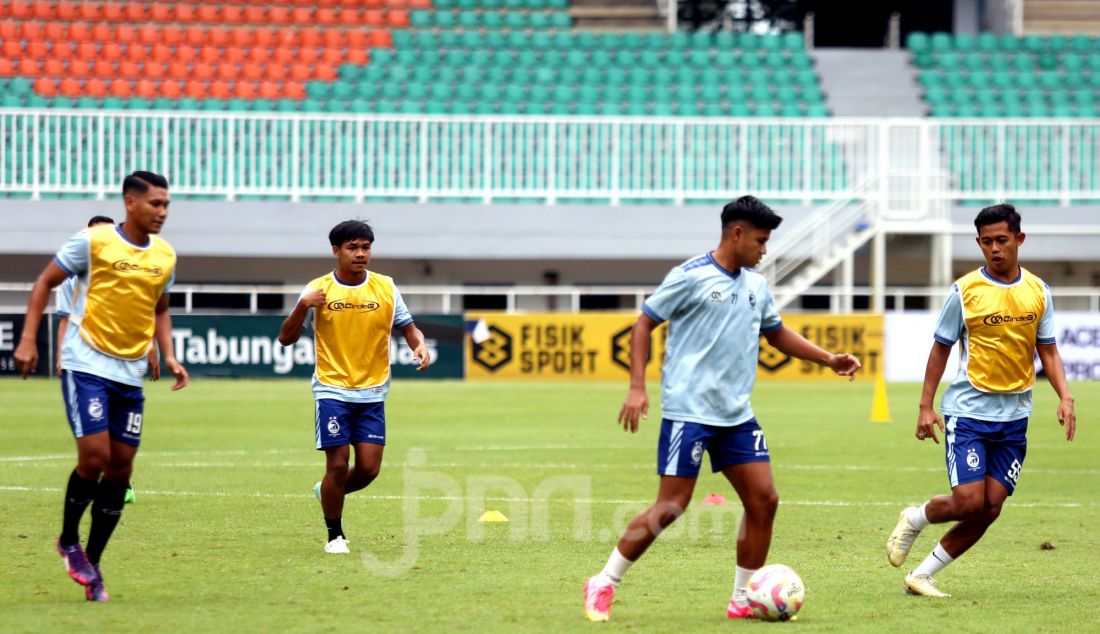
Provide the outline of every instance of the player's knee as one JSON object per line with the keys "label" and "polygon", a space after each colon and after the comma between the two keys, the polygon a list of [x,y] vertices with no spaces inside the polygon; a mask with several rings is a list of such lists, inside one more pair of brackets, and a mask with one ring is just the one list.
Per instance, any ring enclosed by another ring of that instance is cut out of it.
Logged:
{"label": "player's knee", "polygon": [[993,504],[991,505],[987,505],[984,509],[984,513],[987,523],[993,523],[1000,515],[1002,508],[1002,504]]}
{"label": "player's knee", "polygon": [[373,482],[380,474],[381,465],[379,462],[374,464],[367,464],[362,469],[363,476],[367,483]]}
{"label": "player's knee", "polygon": [[779,503],[779,497],[777,492],[773,487],[769,490],[759,492],[754,494],[745,502],[746,512],[756,516],[765,517],[774,517],[777,511]]}
{"label": "player's knee", "polygon": [[108,467],[109,461],[109,453],[106,451],[90,450],[81,452],[78,457],[78,472],[87,479],[96,479]]}
{"label": "player's knee", "polygon": [[349,468],[348,462],[345,460],[334,459],[328,461],[326,468],[326,474],[331,477],[342,483],[348,474]]}
{"label": "player's knee", "polygon": [[984,515],[986,510],[984,500],[976,496],[967,496],[956,499],[955,503],[957,516],[961,519],[972,519]]}
{"label": "player's knee", "polygon": [[684,513],[690,501],[690,497],[684,498],[675,498],[659,502],[654,509],[659,526],[663,528],[671,524]]}

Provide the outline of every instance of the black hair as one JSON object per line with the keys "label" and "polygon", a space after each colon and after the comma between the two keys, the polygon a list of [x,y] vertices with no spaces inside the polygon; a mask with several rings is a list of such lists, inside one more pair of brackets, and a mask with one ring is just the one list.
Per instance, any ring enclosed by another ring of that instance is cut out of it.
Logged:
{"label": "black hair", "polygon": [[724,230],[736,221],[744,221],[759,229],[776,229],[783,220],[773,210],[758,199],[750,195],[740,197],[724,206],[721,216],[722,226]]}
{"label": "black hair", "polygon": [[330,231],[329,236],[330,244],[334,247],[339,247],[349,241],[359,239],[365,239],[373,244],[374,240],[374,234],[373,230],[368,223],[358,220],[348,220],[338,224]]}
{"label": "black hair", "polygon": [[1013,233],[1021,233],[1021,217],[1013,205],[1006,203],[1000,203],[982,209],[977,216],[974,221],[976,229],[980,233],[981,227],[1002,222],[1007,222],[1009,231]]}
{"label": "black hair", "polygon": [[136,171],[125,177],[122,187],[122,195],[141,194],[148,192],[151,187],[158,187],[168,189],[169,185],[167,178],[159,174],[147,171]]}
{"label": "black hair", "polygon": [[110,224],[114,224],[114,220],[109,217],[101,215],[94,215],[88,222],[87,227],[91,227],[96,225],[105,223]]}

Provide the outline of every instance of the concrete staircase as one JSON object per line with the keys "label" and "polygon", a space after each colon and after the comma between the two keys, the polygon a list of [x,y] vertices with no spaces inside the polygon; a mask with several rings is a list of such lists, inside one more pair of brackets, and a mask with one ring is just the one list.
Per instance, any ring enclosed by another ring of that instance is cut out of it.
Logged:
{"label": "concrete staircase", "polygon": [[665,27],[665,19],[659,15],[656,0],[571,0],[569,12],[573,19],[574,27],[579,30],[610,31],[663,31]]}
{"label": "concrete staircase", "polygon": [[853,48],[820,48],[812,51],[830,112],[835,116],[872,116],[923,117],[928,111],[923,101],[915,67],[911,63],[909,53],[905,51]]}
{"label": "concrete staircase", "polygon": [[1093,0],[1024,0],[1023,9],[1024,32],[1030,34],[1081,34],[1100,35],[1100,2]]}

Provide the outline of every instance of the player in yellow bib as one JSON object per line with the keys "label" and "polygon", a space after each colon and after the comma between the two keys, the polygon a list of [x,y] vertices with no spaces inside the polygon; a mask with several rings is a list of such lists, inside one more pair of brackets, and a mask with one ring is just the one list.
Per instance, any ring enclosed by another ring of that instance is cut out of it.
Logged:
{"label": "player in yellow bib", "polygon": [[[887,542],[888,559],[894,567],[904,563],[915,539],[928,524],[955,522],[924,561],[904,579],[904,588],[911,594],[946,598],[931,578],[977,543],[997,517],[1016,486],[1026,455],[1026,431],[1032,407],[1032,390],[1036,378],[1033,362],[1036,352],[1052,388],[1060,399],[1056,414],[1069,442],[1074,438],[1076,426],[1075,408],[1055,339],[1052,301],[1046,283],[1018,265],[1018,249],[1025,239],[1019,214],[1012,205],[1000,204],[983,209],[976,218],[977,240],[987,265],[960,278],[953,287],[940,315],[927,365],[915,436],[921,441],[930,438],[938,444],[936,427],[945,435],[947,468],[952,494],[936,496],[921,506],[904,509]],[[959,372],[943,396],[940,409],[947,424],[936,414],[933,400],[953,345],[960,342]]]}
{"label": "player in yellow bib", "polygon": [[[316,354],[316,368],[312,383],[315,402],[315,446],[326,453],[326,473],[313,489],[321,503],[328,534],[325,552],[338,554],[350,552],[341,521],[345,495],[366,488],[379,474],[386,437],[384,403],[390,384],[390,330],[399,329],[419,362],[418,371],[429,366],[429,352],[392,278],[368,270],[374,236],[372,228],[363,221],[344,221],[331,230],[329,238],[337,269],[308,283],[297,304],[282,325],[278,339],[284,347],[296,343],[308,319],[312,316]],[[355,465],[349,468],[350,444],[355,447]]]}
{"label": "player in yellow bib", "polygon": [[[108,599],[99,565],[101,555],[119,520],[142,432],[144,396],[141,388],[154,335],[165,360],[163,364],[176,379],[173,391],[187,386],[188,372],[175,360],[168,309],[168,293],[174,278],[176,255],[171,246],[157,236],[167,216],[169,203],[167,179],[151,172],[135,172],[125,178],[122,189],[127,218],[121,225],[99,224],[73,236],[39,276],[31,291],[23,333],[14,357],[25,378],[37,365],[36,333],[51,290],[71,277],[76,279],[61,354],[62,389],[67,414],[77,445],[78,461],[66,488],[62,531],[56,545],[70,576],[84,587],[87,600],[104,601]],[[88,505],[92,503],[92,520],[85,553],[79,541],[79,523]]]}

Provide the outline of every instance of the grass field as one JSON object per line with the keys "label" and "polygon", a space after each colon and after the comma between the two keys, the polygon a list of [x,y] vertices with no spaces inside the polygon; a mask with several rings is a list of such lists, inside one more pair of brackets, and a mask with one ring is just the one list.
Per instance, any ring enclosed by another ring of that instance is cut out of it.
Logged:
{"label": "grass field", "polygon": [[[807,583],[807,602],[797,623],[727,622],[724,609],[731,590],[738,506],[702,506],[707,492],[735,496],[720,475],[701,476],[692,507],[628,574],[607,624],[586,624],[581,613],[581,583],[601,568],[623,527],[655,494],[656,409],[637,435],[624,434],[613,422],[627,386],[615,384],[492,384],[405,382],[395,384],[388,406],[389,435],[382,475],[369,489],[350,498],[343,517],[354,555],[324,555],[324,526],[310,487],[322,474],[323,458],[312,447],[312,402],[307,381],[197,381],[181,393],[169,393],[166,383],[148,386],[143,446],[134,471],[138,502],[128,507],[102,564],[112,602],[88,605],[80,588],[66,577],[52,545],[60,526],[62,488],[73,465],[73,449],[56,382],[0,379],[0,546],[5,570],[0,577],[0,629],[7,632],[86,631],[676,631],[829,631],[1079,632],[1098,627],[1100,610],[1097,586],[1100,436],[1096,434],[1100,384],[1075,384],[1080,428],[1078,440],[1067,444],[1054,418],[1055,401],[1048,386],[1040,385],[1020,487],[985,540],[937,577],[952,599],[936,601],[904,595],[901,572],[886,563],[883,543],[901,507],[947,490],[941,447],[912,439],[918,385],[891,385],[892,424],[869,424],[870,384],[759,384],[753,403],[767,435],[781,501],[770,562],[792,565]],[[912,560],[928,554],[944,527],[931,527],[917,542]],[[487,509],[503,511],[510,523],[478,524],[479,515]]]}

